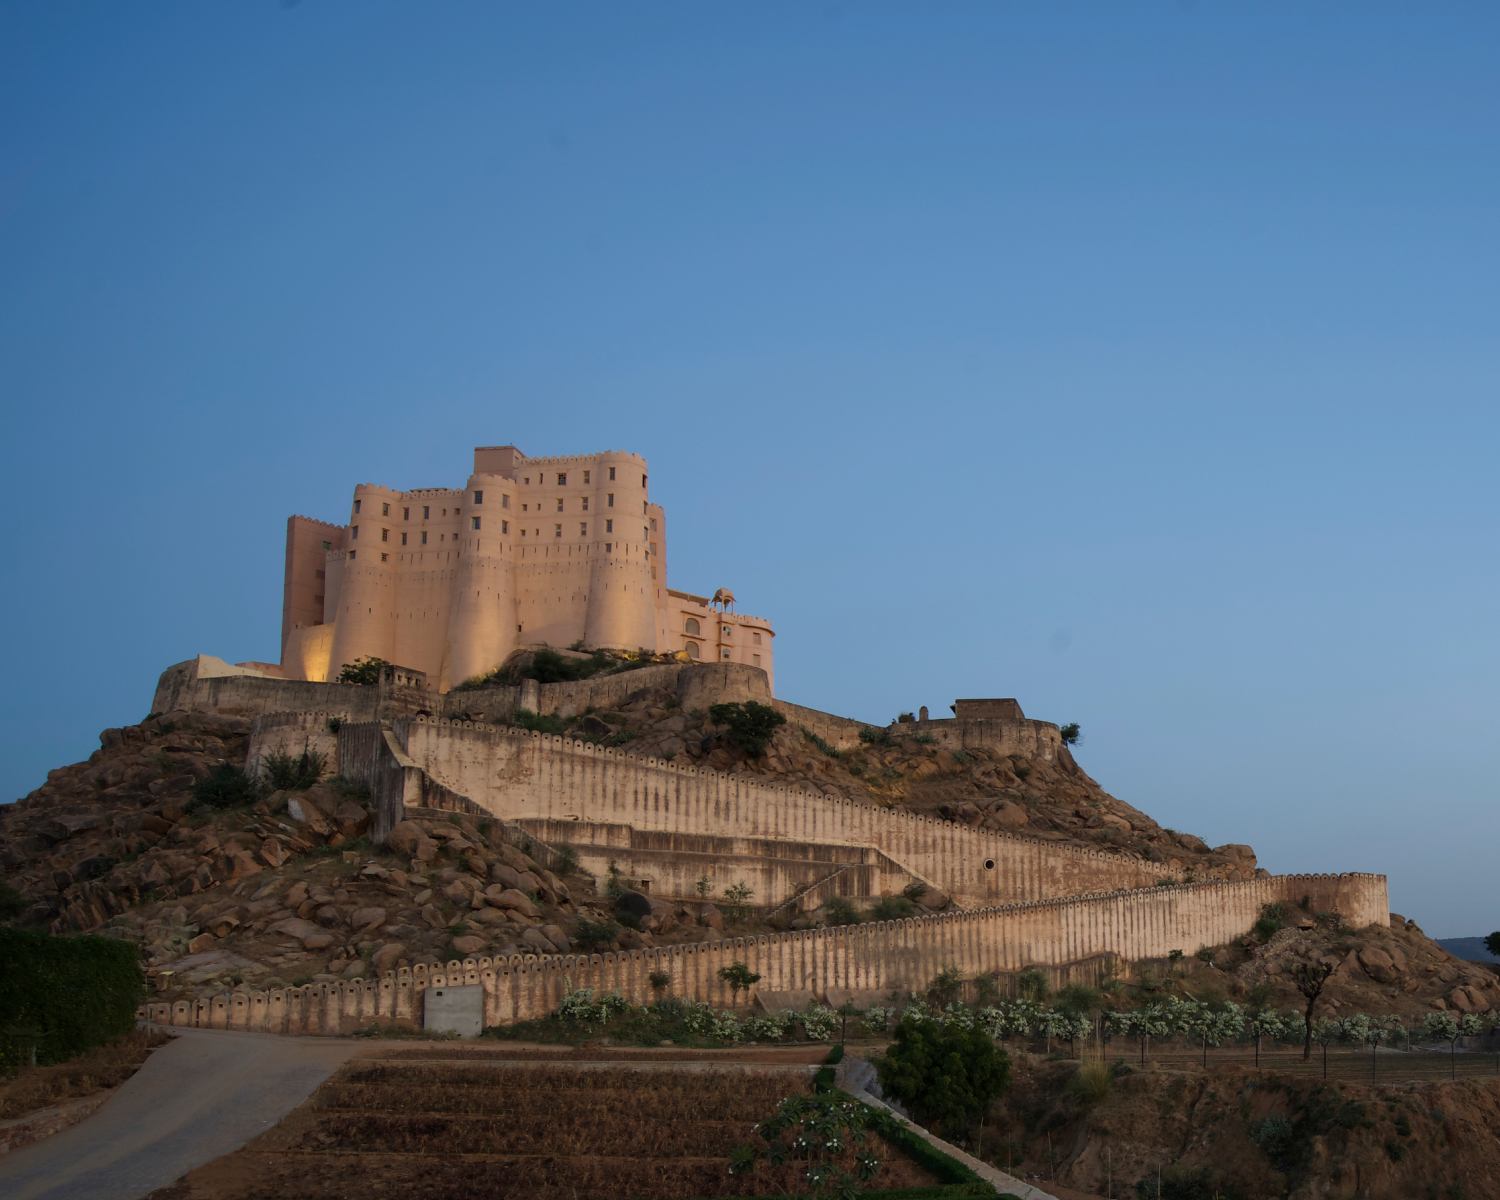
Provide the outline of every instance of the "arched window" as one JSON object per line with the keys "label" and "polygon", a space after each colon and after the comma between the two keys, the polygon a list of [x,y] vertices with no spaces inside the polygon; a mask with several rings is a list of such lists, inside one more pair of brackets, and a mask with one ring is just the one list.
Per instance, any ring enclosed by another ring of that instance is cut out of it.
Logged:
{"label": "arched window", "polygon": [[685,628],[685,633],[689,635],[700,636],[700,625],[697,619],[689,617],[686,621]]}
{"label": "arched window", "polygon": [[700,654],[700,649],[697,643],[688,640],[684,648],[687,654],[693,659],[698,659]]}

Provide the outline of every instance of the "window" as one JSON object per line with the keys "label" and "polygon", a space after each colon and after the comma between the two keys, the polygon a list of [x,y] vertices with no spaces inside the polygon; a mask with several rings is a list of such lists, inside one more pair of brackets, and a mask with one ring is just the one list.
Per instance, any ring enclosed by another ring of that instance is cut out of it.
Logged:
{"label": "window", "polygon": [[752,657],[753,659],[753,665],[757,666],[761,666],[760,655],[755,653]]}
{"label": "window", "polygon": [[609,480],[614,481],[616,477],[614,467],[609,467]]}
{"label": "window", "polygon": [[685,623],[685,633],[694,636],[700,635],[700,625],[698,619],[689,617]]}
{"label": "window", "polygon": [[389,529],[385,528],[382,528],[381,533],[381,538],[382,542],[388,542]]}
{"label": "window", "polygon": [[587,537],[587,523],[585,522],[580,523],[580,537]]}
{"label": "window", "polygon": [[612,530],[613,524],[612,519],[607,519],[605,533],[612,533],[613,529]]}
{"label": "window", "polygon": [[607,507],[614,507],[614,500],[615,498],[613,493],[607,494]]}
{"label": "window", "polygon": [[612,552],[612,543],[606,541],[604,549],[608,553]]}
{"label": "window", "polygon": [[642,478],[642,486],[644,490],[647,486],[647,475],[643,473]]}
{"label": "window", "polygon": [[646,514],[648,511],[648,506],[647,502],[643,501],[643,514]]}
{"label": "window", "polygon": [[348,551],[348,559],[352,561],[356,556],[356,551],[352,549]]}
{"label": "window", "polygon": [[564,511],[564,499],[560,497],[557,500],[557,507],[556,511],[560,512]]}
{"label": "window", "polygon": [[510,506],[508,494],[502,494],[502,508],[509,508]]}
{"label": "window", "polygon": [[582,499],[582,511],[588,511],[589,505],[589,499],[586,495]]}
{"label": "window", "polygon": [[317,595],[313,598],[316,604],[321,605],[324,603],[325,599],[324,595]]}
{"label": "window", "polygon": [[381,562],[388,562],[388,553],[381,553]]}
{"label": "window", "polygon": [[591,472],[588,470],[583,471],[583,483],[587,486],[590,482]]}
{"label": "window", "polygon": [[562,523],[555,524],[555,531],[554,535],[556,539],[562,537]]}
{"label": "window", "polygon": [[529,511],[529,505],[525,504],[523,504],[522,509],[523,507],[523,512],[525,511]]}
{"label": "window", "polygon": [[325,579],[326,575],[324,570],[315,570],[315,579]]}
{"label": "window", "polygon": [[691,659],[698,659],[700,655],[700,648],[696,642],[689,641],[685,643],[684,649]]}
{"label": "window", "polygon": [[407,545],[407,533],[402,531],[401,535],[401,545]]}
{"label": "window", "polygon": [[388,516],[390,511],[390,507],[389,503],[382,503],[382,516]]}
{"label": "window", "polygon": [[410,520],[410,507],[403,507],[403,520]]}
{"label": "window", "polygon": [[721,633],[724,638],[729,638],[732,634],[732,626],[725,624],[721,626]]}
{"label": "window", "polygon": [[502,520],[502,534],[508,534],[508,521]]}
{"label": "window", "polygon": [[423,506],[423,513],[422,515],[424,520],[430,519],[430,506]]}
{"label": "window", "polygon": [[649,538],[649,529],[643,525],[643,539]]}
{"label": "window", "polygon": [[359,526],[351,526],[351,540],[357,540],[359,531]]}
{"label": "window", "polygon": [[729,648],[723,648],[721,651],[721,661],[730,661],[731,657],[731,652]]}
{"label": "window", "polygon": [[650,518],[650,529],[654,532],[657,528],[657,518]]}
{"label": "window", "polygon": [[523,528],[521,532],[521,537],[525,537],[527,531]]}
{"label": "window", "polygon": [[425,546],[428,542],[428,532],[425,530],[421,532],[421,544]]}
{"label": "window", "polygon": [[567,478],[565,473],[557,473],[557,486],[566,486]]}
{"label": "window", "polygon": [[471,518],[473,530],[479,530],[481,526],[481,520],[480,516],[476,515]]}
{"label": "window", "polygon": [[657,543],[650,543],[650,554],[654,557],[657,553]]}
{"label": "window", "polygon": [[473,493],[473,503],[480,506],[483,502],[483,490],[478,490]]}
{"label": "window", "polygon": [[757,645],[761,645],[761,634],[755,631],[752,635],[753,644]]}
{"label": "window", "polygon": [[356,515],[360,513],[362,501],[357,499],[354,502],[354,512]]}
{"label": "window", "polygon": [[322,546],[324,551],[329,551],[332,549],[331,542],[327,541],[323,541]]}

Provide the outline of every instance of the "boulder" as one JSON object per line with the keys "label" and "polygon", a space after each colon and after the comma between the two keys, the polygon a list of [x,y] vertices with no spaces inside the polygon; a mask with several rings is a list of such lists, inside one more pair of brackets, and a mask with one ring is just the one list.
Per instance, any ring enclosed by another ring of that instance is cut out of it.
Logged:
{"label": "boulder", "polygon": [[294,910],[307,900],[309,887],[307,881],[297,881],[286,893],[282,900],[282,906]]}
{"label": "boulder", "polygon": [[320,932],[309,936],[302,940],[303,950],[314,951],[325,949],[336,941],[333,934],[325,932]]}
{"label": "boulder", "polygon": [[449,900],[457,904],[467,904],[472,891],[466,880],[456,879],[442,888],[442,895]]}
{"label": "boulder", "polygon": [[1491,1006],[1488,1000],[1479,989],[1465,985],[1453,989],[1448,998],[1452,1007],[1464,1013],[1481,1013],[1489,1011]]}
{"label": "boulder", "polygon": [[487,902],[491,907],[515,911],[532,918],[541,916],[535,905],[523,893],[515,889],[501,889],[498,894],[493,894],[493,888],[485,893]]}
{"label": "boulder", "polygon": [[423,830],[415,822],[407,820],[395,824],[387,835],[385,844],[400,853],[414,856],[421,842],[428,840]]}
{"label": "boulder", "polygon": [[649,898],[640,892],[632,890],[626,890],[614,902],[615,911],[629,912],[638,917],[644,917],[652,914],[654,908]]}
{"label": "boulder", "polygon": [[1213,849],[1213,853],[1222,855],[1232,860],[1239,866],[1252,869],[1256,866],[1257,860],[1256,854],[1250,846],[1243,844],[1227,844]]}
{"label": "boulder", "polygon": [[1002,829],[1015,829],[1023,827],[1029,823],[1029,814],[1024,808],[1009,801],[1002,801],[988,819]]}
{"label": "boulder", "polygon": [[705,903],[697,907],[694,915],[697,923],[703,926],[717,930],[723,930],[723,917],[719,909],[713,904]]}
{"label": "boulder", "polygon": [[545,936],[552,944],[558,953],[566,954],[571,952],[571,944],[565,933],[559,926],[552,924],[545,924],[539,927],[539,932]]}
{"label": "boulder", "polygon": [[199,954],[211,949],[216,939],[212,932],[204,932],[191,939],[188,943],[187,949],[189,954]]}
{"label": "boulder", "polygon": [[275,934],[283,934],[300,942],[315,935],[321,935],[324,931],[317,925],[310,921],[293,916],[268,925],[267,932]]}
{"label": "boulder", "polygon": [[944,893],[932,887],[928,888],[917,900],[919,907],[931,911],[940,911],[946,908],[951,902],[950,897]]}
{"label": "boulder", "polygon": [[497,862],[490,865],[489,870],[490,880],[507,888],[524,889],[521,878],[522,874],[506,862]]}
{"label": "boulder", "polygon": [[495,908],[486,907],[470,915],[469,920],[487,926],[495,926],[507,924],[507,911]]}
{"label": "boulder", "polygon": [[504,863],[518,872],[525,872],[530,871],[533,865],[529,859],[515,848],[500,842],[496,847],[496,853]]}
{"label": "boulder", "polygon": [[337,831],[337,826],[306,793],[293,793],[287,800],[287,811],[292,820],[296,821],[321,838],[325,838]]}
{"label": "boulder", "polygon": [[343,835],[350,838],[362,835],[368,830],[371,820],[369,810],[349,800],[341,800],[334,807],[330,815]]}
{"label": "boulder", "polygon": [[372,957],[371,964],[374,971],[377,975],[382,975],[386,972],[394,969],[399,961],[406,953],[406,947],[400,942],[390,942],[380,947]]}
{"label": "boulder", "polygon": [[244,913],[241,908],[232,908],[212,918],[205,922],[206,927],[217,938],[226,937],[240,927]]}
{"label": "boulder", "polygon": [[557,949],[541,930],[536,927],[528,927],[520,931],[519,940],[524,946],[531,948],[538,954],[551,955],[558,953]]}
{"label": "boulder", "polygon": [[1358,959],[1366,974],[1378,982],[1385,983],[1395,982],[1400,973],[1390,955],[1377,947],[1367,947],[1358,952]]}
{"label": "boulder", "polygon": [[370,906],[356,909],[351,915],[350,924],[356,931],[371,929],[385,924],[387,914],[385,909],[381,907]]}
{"label": "boulder", "polygon": [[278,868],[291,856],[287,849],[274,837],[268,837],[262,844],[260,848],[260,855],[267,865],[273,868]]}
{"label": "boulder", "polygon": [[1197,853],[1205,853],[1209,851],[1209,847],[1199,838],[1191,834],[1179,833],[1176,839],[1178,844],[1185,849]]}
{"label": "boulder", "polygon": [[[322,926],[329,928],[336,927],[344,923],[344,915],[334,904],[325,904],[315,908],[311,913],[312,919]],[[316,903],[309,901],[310,905]]]}
{"label": "boulder", "polygon": [[448,923],[443,913],[436,905],[429,903],[422,907],[419,914],[424,922],[434,929],[444,929]]}
{"label": "boulder", "polygon": [[452,946],[454,950],[466,956],[476,954],[485,949],[486,943],[484,938],[473,935],[464,935],[453,939]]}

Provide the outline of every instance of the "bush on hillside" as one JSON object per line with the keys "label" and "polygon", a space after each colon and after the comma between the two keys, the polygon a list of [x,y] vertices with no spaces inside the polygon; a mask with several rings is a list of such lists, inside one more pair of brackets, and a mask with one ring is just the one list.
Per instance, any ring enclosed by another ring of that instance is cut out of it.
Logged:
{"label": "bush on hillside", "polygon": [[351,664],[343,664],[337,682],[341,683],[371,686],[379,684],[381,669],[391,665],[388,661],[378,657],[364,657]]}
{"label": "bush on hillside", "polygon": [[221,810],[251,805],[265,795],[264,786],[260,780],[247,774],[239,768],[227,763],[221,763],[206,777],[197,781],[194,785],[192,795],[194,808],[199,805]]}
{"label": "bush on hillside", "polygon": [[130,1031],[135,1025],[135,1010],[144,993],[138,946],[131,942],[90,936],[55,937],[41,931],[0,929],[0,1027],[12,1036],[0,1039],[0,1068],[13,1074],[33,1042],[38,1064],[62,1062]]}
{"label": "bush on hillside", "polygon": [[324,774],[327,764],[326,757],[320,753],[305,749],[299,757],[284,753],[274,753],[266,756],[262,763],[266,777],[272,789],[290,791],[305,790],[313,786]]}
{"label": "bush on hillside", "polygon": [[991,1103],[1009,1088],[1012,1067],[1008,1055],[996,1048],[992,1039],[982,1029],[961,1029],[955,1022],[942,1027],[931,1021],[907,1017],[897,1026],[893,1042],[884,1056],[874,1060],[882,1089],[902,1102],[919,1119],[939,1121],[950,1128],[966,1128],[970,1119],[986,1111]]}
{"label": "bush on hillside", "polygon": [[713,704],[709,709],[709,719],[715,724],[727,726],[729,740],[753,756],[762,756],[777,727],[786,724],[786,718],[772,707],[754,701]]}

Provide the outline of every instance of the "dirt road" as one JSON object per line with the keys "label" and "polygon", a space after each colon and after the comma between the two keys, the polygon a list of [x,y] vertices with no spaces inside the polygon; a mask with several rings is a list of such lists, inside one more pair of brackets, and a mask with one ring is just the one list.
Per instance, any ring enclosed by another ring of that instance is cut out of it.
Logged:
{"label": "dirt road", "polygon": [[171,1031],[182,1036],[156,1051],[93,1117],[47,1140],[0,1158],[0,1194],[11,1200],[134,1200],[239,1147],[271,1126],[299,1104],[342,1063],[370,1047],[359,1041],[295,1037],[184,1028]]}

